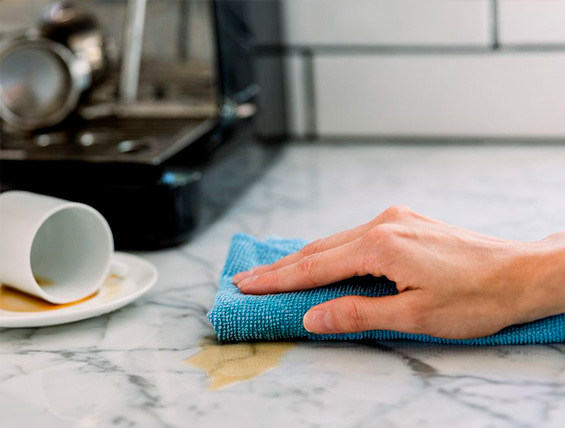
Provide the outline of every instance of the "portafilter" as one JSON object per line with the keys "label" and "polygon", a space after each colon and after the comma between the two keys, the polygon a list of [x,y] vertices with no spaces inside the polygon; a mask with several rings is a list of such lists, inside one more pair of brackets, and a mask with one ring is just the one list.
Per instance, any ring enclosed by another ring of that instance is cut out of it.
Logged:
{"label": "portafilter", "polygon": [[5,121],[17,128],[25,130],[33,130],[56,125],[65,119],[77,106],[82,95],[96,83],[102,80],[108,65],[107,56],[104,47],[104,38],[94,17],[77,9],[71,2],[58,2],[47,8],[39,24],[39,28],[11,38],[0,45],[0,113]]}
{"label": "portafilter", "polygon": [[63,44],[50,40],[33,33],[28,33],[3,43],[0,49],[0,110],[3,120],[19,129],[30,130],[51,126],[61,122],[76,108],[81,95],[91,84],[91,72],[88,62],[77,56]]}

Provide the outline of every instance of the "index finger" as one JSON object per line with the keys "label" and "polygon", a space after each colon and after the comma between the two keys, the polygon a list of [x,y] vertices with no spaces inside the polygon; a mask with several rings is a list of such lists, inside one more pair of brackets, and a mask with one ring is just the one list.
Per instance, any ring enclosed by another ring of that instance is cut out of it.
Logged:
{"label": "index finger", "polygon": [[369,222],[349,230],[343,231],[325,238],[314,241],[308,244],[298,251],[288,255],[269,265],[258,266],[248,271],[237,274],[233,277],[234,284],[236,284],[252,276],[263,274],[267,272],[276,270],[296,263],[305,257],[325,251],[345,244],[358,238],[368,231],[372,226]]}
{"label": "index finger", "polygon": [[367,249],[361,239],[357,239],[351,242],[329,250],[307,256],[292,264],[245,279],[237,285],[244,294],[265,294],[286,292],[314,288],[326,285],[358,275],[365,275],[370,273],[376,276],[383,276],[376,263],[373,259],[369,273],[365,262]]}
{"label": "index finger", "polygon": [[302,249],[285,257],[270,265],[259,266],[247,271],[234,275],[233,280],[236,285],[242,281],[250,277],[263,274],[267,272],[276,270],[295,263],[306,257],[340,246],[359,238],[374,227],[387,223],[395,223],[411,217],[413,213],[407,206],[392,206],[382,212],[375,218],[366,223],[351,229],[335,234],[323,239],[317,240],[307,245]]}

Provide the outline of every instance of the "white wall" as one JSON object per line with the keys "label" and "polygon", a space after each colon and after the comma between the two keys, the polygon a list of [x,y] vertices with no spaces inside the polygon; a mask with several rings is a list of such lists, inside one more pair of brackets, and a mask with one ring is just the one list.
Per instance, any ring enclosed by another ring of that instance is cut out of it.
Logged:
{"label": "white wall", "polygon": [[479,45],[489,44],[489,30],[489,0],[305,0],[286,0],[284,4],[283,15],[287,43],[291,45],[312,45],[321,44],[344,45],[350,44],[375,45]]}
{"label": "white wall", "polygon": [[317,117],[318,132],[320,136],[350,135],[357,136],[381,135],[385,136],[502,137],[554,137],[565,136],[565,54],[519,53],[483,54],[467,55],[424,55],[373,56],[363,55],[348,57],[319,55],[315,60]]}
{"label": "white wall", "polygon": [[500,21],[500,38],[503,44],[521,44],[525,45],[540,44],[565,44],[565,1],[561,0],[499,0]]}
{"label": "white wall", "polygon": [[286,66],[288,104],[287,115],[292,133],[296,136],[317,135],[323,137],[358,136],[381,136],[543,138],[565,139],[565,0],[499,0],[495,6],[491,0],[283,0],[283,43],[289,47]]}

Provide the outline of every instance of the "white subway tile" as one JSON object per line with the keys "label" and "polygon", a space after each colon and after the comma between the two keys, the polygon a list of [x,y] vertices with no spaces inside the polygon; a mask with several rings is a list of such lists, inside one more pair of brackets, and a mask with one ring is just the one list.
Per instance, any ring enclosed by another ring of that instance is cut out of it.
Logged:
{"label": "white subway tile", "polygon": [[282,9],[286,42],[291,45],[331,44],[346,45],[350,44],[375,45],[486,45],[491,42],[491,9],[490,0],[284,0]]}
{"label": "white subway tile", "polygon": [[500,40],[502,44],[565,44],[565,0],[499,0],[499,30]]}
{"label": "white subway tile", "polygon": [[314,62],[317,129],[321,136],[377,136],[532,137],[564,138],[565,132],[565,53],[482,53],[462,55],[318,56]]}

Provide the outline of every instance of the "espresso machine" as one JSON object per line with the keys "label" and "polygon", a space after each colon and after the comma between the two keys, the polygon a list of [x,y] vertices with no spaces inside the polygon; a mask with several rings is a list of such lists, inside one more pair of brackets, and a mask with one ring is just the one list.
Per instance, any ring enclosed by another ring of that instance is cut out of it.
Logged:
{"label": "espresso machine", "polygon": [[[251,53],[253,38],[247,1],[178,0],[175,40],[152,40],[161,32],[148,29],[148,24],[158,13],[149,9],[163,3],[144,0],[129,0],[124,11],[123,33],[113,38],[107,35],[98,20],[94,3],[86,10],[81,2],[59,2],[47,6],[35,27],[13,34],[2,34],[0,41],[0,107],[2,115],[0,134],[0,190],[21,189],[86,203],[98,209],[107,219],[112,229],[117,249],[156,249],[181,244],[218,217],[248,185],[256,179],[278,152],[278,145],[261,143],[254,138],[249,124],[255,113],[255,99],[260,89],[253,78]],[[174,54],[159,57],[159,43]],[[153,56],[146,48],[146,44],[153,45]]]}

